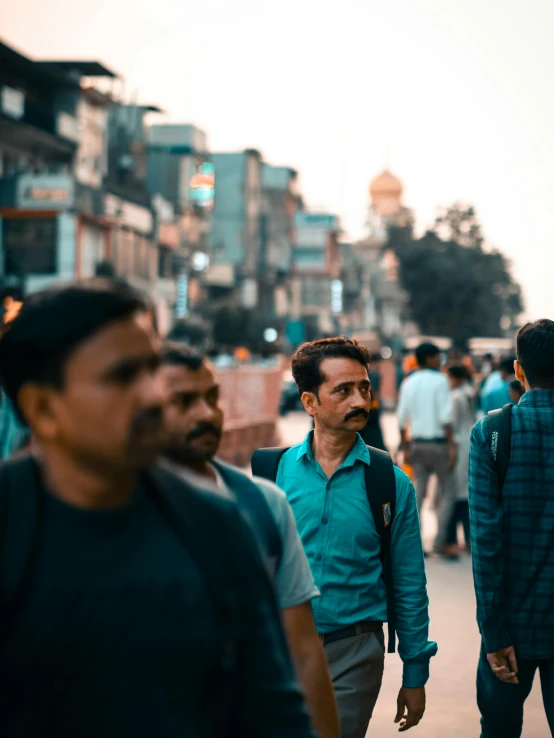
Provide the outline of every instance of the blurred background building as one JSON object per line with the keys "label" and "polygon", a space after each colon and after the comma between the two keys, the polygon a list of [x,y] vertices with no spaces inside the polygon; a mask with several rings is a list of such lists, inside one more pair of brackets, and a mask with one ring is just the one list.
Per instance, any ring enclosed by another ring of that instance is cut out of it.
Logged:
{"label": "blurred background building", "polygon": [[301,194],[298,173],[291,167],[266,163],[261,152],[252,149],[236,152],[210,152],[207,134],[195,125],[160,123],[160,107],[123,99],[120,76],[98,61],[35,61],[5,44],[0,44],[0,262],[4,289],[18,287],[25,294],[57,281],[85,278],[108,269],[148,293],[157,306],[160,328],[167,333],[176,322],[199,318],[209,333],[232,334],[255,351],[291,348],[306,339],[341,332],[373,330],[392,340],[402,335],[406,322],[406,296],[400,286],[394,253],[384,248],[389,226],[411,224],[413,214],[402,203],[402,182],[387,170],[371,182],[366,237],[357,244],[343,241],[338,214],[309,209]]}

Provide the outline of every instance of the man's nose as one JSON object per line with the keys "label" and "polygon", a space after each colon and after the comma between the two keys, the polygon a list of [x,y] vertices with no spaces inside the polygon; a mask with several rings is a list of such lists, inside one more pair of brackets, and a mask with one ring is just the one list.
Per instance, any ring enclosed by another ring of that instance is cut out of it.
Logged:
{"label": "man's nose", "polygon": [[371,399],[370,395],[359,390],[355,390],[352,396],[352,408],[365,408],[370,405]]}

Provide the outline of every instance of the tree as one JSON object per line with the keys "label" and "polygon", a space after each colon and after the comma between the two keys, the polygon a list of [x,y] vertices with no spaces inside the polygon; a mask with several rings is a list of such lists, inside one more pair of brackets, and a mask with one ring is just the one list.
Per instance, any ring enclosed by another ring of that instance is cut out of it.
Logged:
{"label": "tree", "polygon": [[432,230],[441,239],[447,241],[454,241],[463,246],[480,249],[483,246],[484,240],[482,229],[475,210],[472,206],[460,203],[456,203],[449,207],[440,209]]}
{"label": "tree", "polygon": [[[468,339],[474,336],[501,337],[509,319],[512,326],[522,310],[521,288],[513,279],[507,259],[498,250],[486,251],[483,247],[483,236],[473,208],[460,209],[454,205],[437,218],[434,228],[419,239],[414,239],[406,229],[390,229],[387,247],[394,251],[399,262],[399,275],[401,283],[408,295],[411,315],[424,334],[449,336],[460,346],[464,346]],[[450,237],[440,238],[441,233]]]}

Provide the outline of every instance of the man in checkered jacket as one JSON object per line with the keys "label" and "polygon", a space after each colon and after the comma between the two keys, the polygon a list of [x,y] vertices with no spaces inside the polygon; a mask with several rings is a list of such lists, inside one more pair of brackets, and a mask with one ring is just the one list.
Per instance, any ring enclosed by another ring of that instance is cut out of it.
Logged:
{"label": "man in checkered jacket", "polygon": [[477,680],[478,703],[482,716],[482,738],[519,738],[522,732],[524,703],[530,692],[536,671],[540,672],[545,708],[551,731],[554,736],[554,321],[541,320],[521,328],[517,340],[516,374],[526,391],[518,405],[513,408],[510,459],[503,485],[499,484],[492,446],[491,417],[484,417],[474,428],[471,440],[469,479],[469,495],[474,577],[477,602],[477,617],[483,641]]}

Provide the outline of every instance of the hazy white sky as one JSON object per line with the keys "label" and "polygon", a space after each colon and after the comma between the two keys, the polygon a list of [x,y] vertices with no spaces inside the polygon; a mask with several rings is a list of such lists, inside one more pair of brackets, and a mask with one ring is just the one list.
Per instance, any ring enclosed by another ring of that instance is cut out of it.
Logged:
{"label": "hazy white sky", "polygon": [[513,259],[516,277],[523,283],[529,317],[554,316],[554,81],[554,2],[547,0],[344,0],[338,3],[309,0],[57,0],[0,0],[0,31],[5,41],[36,58],[98,58],[125,76],[128,94],[138,93],[138,101],[160,104],[167,112],[163,120],[195,123],[207,131],[212,150],[259,148],[269,162],[297,167],[308,203],[340,212],[345,229],[354,237],[362,234],[369,181],[384,165],[388,149],[391,168],[405,182],[405,203],[416,210],[420,229],[431,222],[437,206],[463,199],[476,205],[487,239]]}

